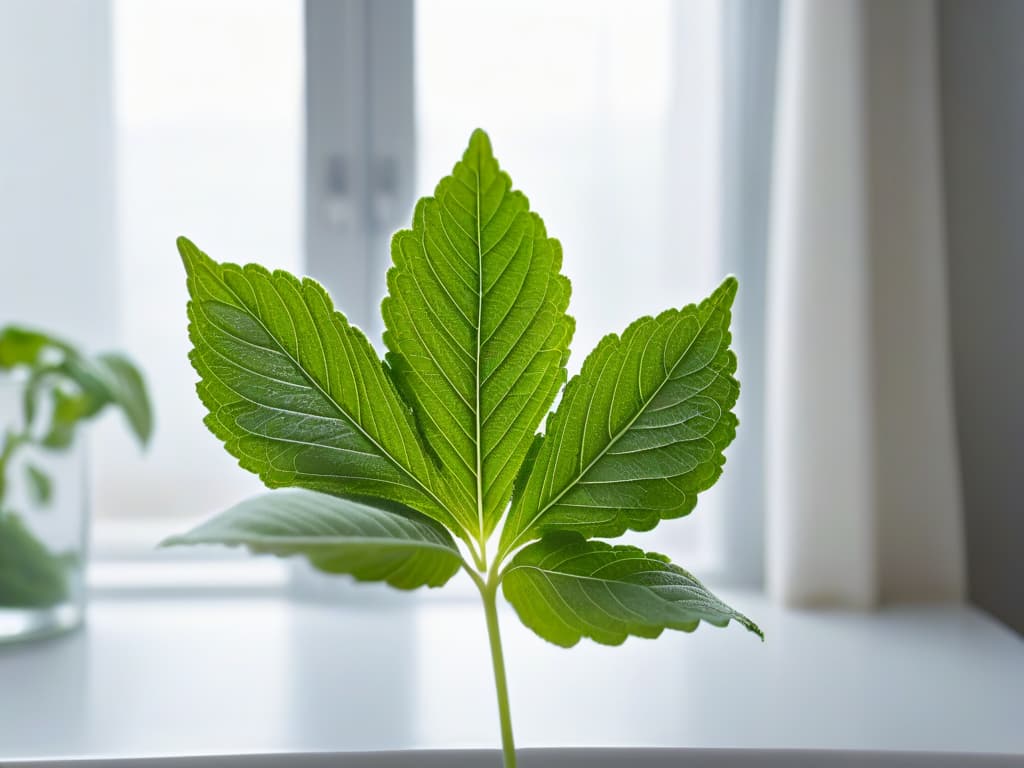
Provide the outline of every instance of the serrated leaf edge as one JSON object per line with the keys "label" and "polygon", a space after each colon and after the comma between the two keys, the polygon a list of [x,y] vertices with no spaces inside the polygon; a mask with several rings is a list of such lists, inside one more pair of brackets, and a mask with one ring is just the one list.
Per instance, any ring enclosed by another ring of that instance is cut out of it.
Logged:
{"label": "serrated leaf edge", "polygon": [[[708,323],[713,312],[712,303],[716,308],[723,305],[730,306],[735,296],[738,283],[735,277],[730,274],[708,298],[698,304],[687,305],[680,309],[668,309],[656,316],[644,316],[634,321],[620,334],[612,333],[605,336],[588,356],[581,371],[570,379],[563,393],[562,402],[567,401],[572,392],[589,373],[588,362],[599,357],[595,354],[606,346],[619,345],[646,323],[674,315],[682,316],[689,312],[699,313],[706,308],[710,308],[708,315],[675,365],[680,363]],[[668,376],[660,384],[628,423],[613,437],[596,457],[556,494],[529,518],[508,544],[499,545],[499,558],[504,559],[513,554],[515,550],[538,537],[525,539],[543,515],[559,501],[615,444],[631,427],[663,388],[668,380]],[[525,487],[544,439],[560,426],[559,409],[550,412],[545,428],[545,433],[536,438],[514,486],[518,490]],[[731,334],[726,328],[721,343],[727,346],[731,341]],[[729,368],[735,371],[735,353],[729,350],[733,361]],[[738,390],[740,384],[730,372],[729,377]],[[731,433],[734,437],[737,420],[733,416],[734,422]],[[624,527],[617,535],[622,535],[628,529]],[[726,463],[723,456],[721,463]]]}

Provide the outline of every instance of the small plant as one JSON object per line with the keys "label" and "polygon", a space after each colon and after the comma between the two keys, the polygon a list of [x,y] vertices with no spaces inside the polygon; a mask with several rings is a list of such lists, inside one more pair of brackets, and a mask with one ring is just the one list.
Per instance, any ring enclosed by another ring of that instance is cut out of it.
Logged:
{"label": "small plant", "polygon": [[[20,423],[7,425],[0,448],[0,607],[41,608],[57,604],[68,598],[67,570],[78,560],[77,552],[54,553],[32,533],[22,517],[8,507],[9,472],[23,451],[63,452],[72,446],[78,426],[112,405],[123,412],[133,433],[143,445],[148,441],[152,427],[151,409],[141,374],[127,359],[114,353],[89,357],[65,342],[38,331],[10,326],[0,329],[0,374],[10,376],[23,371]],[[54,492],[52,479],[37,465],[28,460],[22,465],[31,501],[40,509],[50,503]]]}
{"label": "small plant", "polygon": [[489,632],[506,767],[516,763],[496,604],[499,586],[526,626],[548,641],[568,648],[584,637],[615,646],[631,635],[654,638],[666,628],[692,632],[701,620],[722,627],[733,619],[760,636],[757,625],[720,601],[692,576],[662,555],[596,540],[654,528],[660,520],[685,516],[722,472],[723,451],[735,436],[736,358],[729,348],[730,309],[738,284],[730,276],[706,301],[635,321],[620,335],[606,336],[566,387],[541,436],[535,433],[564,384],[574,321],[566,314],[571,284],[561,273],[561,249],[494,159],[487,135],[478,129],[451,175],[416,206],[412,228],[395,234],[383,310],[387,355],[382,363],[365,335],[336,310],[321,285],[278,270],[216,263],[183,237],[177,242],[188,276],[191,353],[208,426],[244,468],[257,473],[267,486],[299,488],[249,499],[168,544],[241,544],[254,552],[304,556],[318,569],[406,589],[441,586],[463,568],[481,592]]}

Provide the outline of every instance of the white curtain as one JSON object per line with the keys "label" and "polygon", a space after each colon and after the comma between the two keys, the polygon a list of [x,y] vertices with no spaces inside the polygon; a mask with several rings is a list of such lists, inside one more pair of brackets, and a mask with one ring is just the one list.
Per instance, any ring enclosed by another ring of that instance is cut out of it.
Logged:
{"label": "white curtain", "polygon": [[771,240],[767,285],[766,445],[767,579],[769,591],[785,604],[869,608],[883,601],[962,599],[965,582],[959,477],[952,409],[942,202],[941,151],[937,98],[934,6],[930,0],[890,3],[879,0],[791,0],[782,7]]}

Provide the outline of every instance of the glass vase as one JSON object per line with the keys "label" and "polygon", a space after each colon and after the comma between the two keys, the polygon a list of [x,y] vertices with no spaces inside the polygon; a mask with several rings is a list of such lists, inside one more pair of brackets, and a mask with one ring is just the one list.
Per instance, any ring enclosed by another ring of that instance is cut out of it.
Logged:
{"label": "glass vase", "polygon": [[[0,644],[43,637],[70,630],[80,625],[84,617],[85,595],[84,573],[88,532],[88,474],[84,442],[80,434],[69,447],[56,451],[46,450],[29,442],[21,443],[0,461],[3,473],[0,483]],[[21,434],[23,379],[0,374],[0,457],[12,436]]]}

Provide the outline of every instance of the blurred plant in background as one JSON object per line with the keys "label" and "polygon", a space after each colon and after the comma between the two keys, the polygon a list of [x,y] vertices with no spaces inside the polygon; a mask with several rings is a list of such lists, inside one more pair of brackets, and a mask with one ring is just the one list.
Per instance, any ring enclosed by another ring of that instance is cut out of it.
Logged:
{"label": "blurred plant in background", "polygon": [[143,377],[132,361],[112,352],[91,356],[44,332],[9,325],[0,331],[0,380],[15,387],[20,404],[12,413],[0,413],[5,423],[0,448],[0,608],[44,608],[61,603],[69,598],[68,571],[81,565],[81,551],[55,551],[44,538],[35,533],[24,510],[13,510],[12,482],[23,481],[27,490],[24,499],[40,513],[51,505],[55,492],[54,478],[39,459],[45,454],[68,452],[73,446],[78,427],[111,406],[122,412],[139,443],[144,446],[152,433],[152,412]]}

